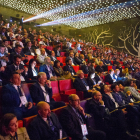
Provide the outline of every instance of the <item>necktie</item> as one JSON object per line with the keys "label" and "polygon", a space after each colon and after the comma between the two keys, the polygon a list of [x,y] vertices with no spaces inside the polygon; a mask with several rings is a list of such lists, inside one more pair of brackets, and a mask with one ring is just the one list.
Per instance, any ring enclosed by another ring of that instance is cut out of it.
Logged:
{"label": "necktie", "polygon": [[21,90],[19,86],[17,86],[18,88],[18,92],[20,96],[23,96]]}
{"label": "necktie", "polygon": [[83,82],[85,86],[88,86],[84,79],[82,79],[82,83]]}
{"label": "necktie", "polygon": [[84,122],[81,115],[79,113],[77,109],[76,112],[76,113],[78,117],[81,124],[84,124]]}

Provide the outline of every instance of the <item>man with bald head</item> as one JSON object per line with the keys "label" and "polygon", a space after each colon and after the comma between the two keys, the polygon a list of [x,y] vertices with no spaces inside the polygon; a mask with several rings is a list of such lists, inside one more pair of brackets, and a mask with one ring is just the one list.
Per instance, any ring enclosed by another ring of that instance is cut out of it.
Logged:
{"label": "man with bald head", "polygon": [[57,79],[57,78],[54,71],[53,67],[51,65],[51,61],[50,57],[46,57],[44,60],[44,64],[40,66],[39,71],[41,72],[45,72],[47,76],[47,79],[52,81],[56,81]]}
{"label": "man with bald head", "polygon": [[45,101],[49,104],[51,109],[60,108],[58,107],[65,106],[65,103],[63,102],[58,102],[54,101],[54,99],[52,97],[52,91],[51,82],[48,80],[47,79],[46,73],[42,72],[39,72],[37,78],[37,82],[30,87],[30,93],[33,100],[33,102],[37,103],[36,104],[41,101]]}
{"label": "man with bald head", "polygon": [[[95,130],[93,130],[89,125],[88,127],[87,121],[88,117],[85,113],[83,108],[80,105],[80,101],[79,97],[75,94],[70,94],[68,100],[69,98],[69,105],[63,109],[61,113],[60,120],[62,126],[66,132],[68,136],[72,138],[72,140],[94,140],[92,139],[99,140],[104,140],[105,138],[105,133],[101,131]],[[84,125],[87,130],[87,132],[86,134],[81,131],[84,129],[83,126]]]}
{"label": "man with bald head", "polygon": [[[67,139],[67,135],[66,134],[62,129],[61,124],[59,122],[58,118],[55,114],[51,112],[49,104],[43,101],[42,101],[37,104],[38,114],[29,125],[27,129],[28,133],[30,137],[30,140],[53,140],[62,139],[62,138],[64,139],[66,140]],[[61,133],[62,133],[62,137],[61,139],[60,134]]]}
{"label": "man with bald head", "polygon": [[37,59],[40,64],[43,64],[45,59],[47,56],[45,53],[45,49],[43,48],[41,48],[41,54],[37,56]]}

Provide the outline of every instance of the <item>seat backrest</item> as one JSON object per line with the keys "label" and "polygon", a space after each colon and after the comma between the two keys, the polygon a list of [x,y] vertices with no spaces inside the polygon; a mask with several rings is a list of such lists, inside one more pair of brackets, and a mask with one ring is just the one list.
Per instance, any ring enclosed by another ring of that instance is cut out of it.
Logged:
{"label": "seat backrest", "polygon": [[85,111],[85,107],[87,100],[84,100],[80,101],[81,108],[82,107]]}
{"label": "seat backrest", "polygon": [[108,72],[111,68],[112,70],[112,66],[108,66]]}
{"label": "seat backrest", "polygon": [[37,115],[35,115],[30,117],[24,118],[23,117],[23,121],[24,127],[27,127],[29,124]]}
{"label": "seat backrest", "polygon": [[29,89],[30,87],[33,83],[24,83],[23,85],[22,83],[22,88],[24,92],[26,97],[27,97],[31,94],[30,93]]}
{"label": "seat backrest", "polygon": [[53,94],[58,93],[59,93],[58,82],[59,81],[51,81],[51,83]]}
{"label": "seat backrest", "polygon": [[64,57],[66,53],[67,52],[60,52],[60,55]]}
{"label": "seat backrest", "polygon": [[72,89],[72,80],[71,79],[68,79],[64,80],[59,80],[59,88],[60,92],[67,90]]}
{"label": "seat backrest", "polygon": [[79,69],[81,68],[78,66],[72,66],[76,73]]}
{"label": "seat backrest", "polygon": [[58,59],[62,64],[63,62],[63,57],[57,57],[57,61]]}
{"label": "seat backrest", "polygon": [[65,106],[55,109],[53,109],[52,112],[53,112],[59,117],[60,114],[63,108],[67,107]]}
{"label": "seat backrest", "polygon": [[116,66],[112,66],[112,69],[115,70],[116,68]]}
{"label": "seat backrest", "polygon": [[18,128],[23,127],[23,121],[22,120],[18,120]]}

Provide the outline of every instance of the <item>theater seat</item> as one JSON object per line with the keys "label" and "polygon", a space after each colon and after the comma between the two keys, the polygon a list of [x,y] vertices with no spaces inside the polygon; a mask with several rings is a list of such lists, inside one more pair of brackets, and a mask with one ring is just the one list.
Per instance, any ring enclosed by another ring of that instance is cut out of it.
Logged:
{"label": "theater seat", "polygon": [[65,106],[55,109],[53,109],[52,112],[56,114],[58,117],[59,119],[59,116],[63,108],[67,107]]}
{"label": "theater seat", "polygon": [[53,50],[53,47],[52,46],[48,46],[45,48],[51,51]]}
{"label": "theater seat", "polygon": [[18,122],[18,128],[23,127],[23,122],[24,121],[20,120]]}
{"label": "theater seat", "polygon": [[57,57],[57,61],[58,59],[62,64],[63,62],[63,57]]}
{"label": "theater seat", "polygon": [[125,66],[122,66],[123,69],[125,69]]}
{"label": "theater seat", "polygon": [[51,81],[52,91],[53,93],[52,98],[56,101],[62,101],[59,91],[58,85],[58,81]]}
{"label": "theater seat", "polygon": [[87,78],[88,76],[88,74],[84,74],[84,77]]}
{"label": "theater seat", "polygon": [[60,52],[60,54],[63,58],[65,56],[66,52]]}
{"label": "theater seat", "polygon": [[37,115],[35,115],[30,117],[24,118],[23,117],[23,121],[24,127],[27,127],[29,124]]}
{"label": "theater seat", "polygon": [[81,68],[78,66],[72,66],[76,73],[79,69]]}
{"label": "theater seat", "polygon": [[34,56],[32,55],[25,55],[26,59],[28,59],[28,63],[27,61],[26,65],[29,65],[29,61],[32,59],[34,59]]}
{"label": "theater seat", "polygon": [[112,70],[112,66],[108,66],[108,72],[111,68]]}
{"label": "theater seat", "polygon": [[84,100],[85,99],[84,96],[84,92],[82,91],[76,91],[76,94],[79,96],[80,100]]}

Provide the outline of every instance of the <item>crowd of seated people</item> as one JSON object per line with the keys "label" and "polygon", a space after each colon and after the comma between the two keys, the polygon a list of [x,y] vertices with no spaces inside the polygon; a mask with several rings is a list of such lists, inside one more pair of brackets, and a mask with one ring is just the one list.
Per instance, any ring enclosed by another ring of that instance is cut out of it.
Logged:
{"label": "crowd of seated people", "polygon": [[[26,139],[37,140],[55,140],[59,139],[86,140],[109,140],[116,139],[114,140],[132,139],[136,140],[140,139],[140,125],[138,125],[140,121],[140,73],[139,66],[140,62],[137,57],[116,50],[107,46],[99,45],[72,38],[70,39],[63,35],[55,34],[55,35],[48,32],[37,31],[31,28],[27,29],[23,29],[22,26],[12,25],[8,28],[4,23],[0,25],[0,85],[2,86],[1,99],[2,119],[0,125],[0,140],[6,139],[9,140],[17,139],[22,140]],[[69,93],[68,102],[64,101],[58,101],[53,98],[53,91],[51,83],[52,82],[66,79],[71,79],[73,88],[75,89],[77,94],[73,94]],[[37,115],[27,128],[18,128],[17,119],[21,120],[24,118],[33,116]],[[83,94],[83,99],[87,99],[86,106],[83,110],[80,104],[80,98],[82,97],[77,95],[79,93]],[[26,94],[22,86],[25,83],[32,83],[29,89],[29,95]],[[60,117],[50,111],[56,109],[63,107]],[[96,129],[92,127],[86,121],[93,116]]]}

